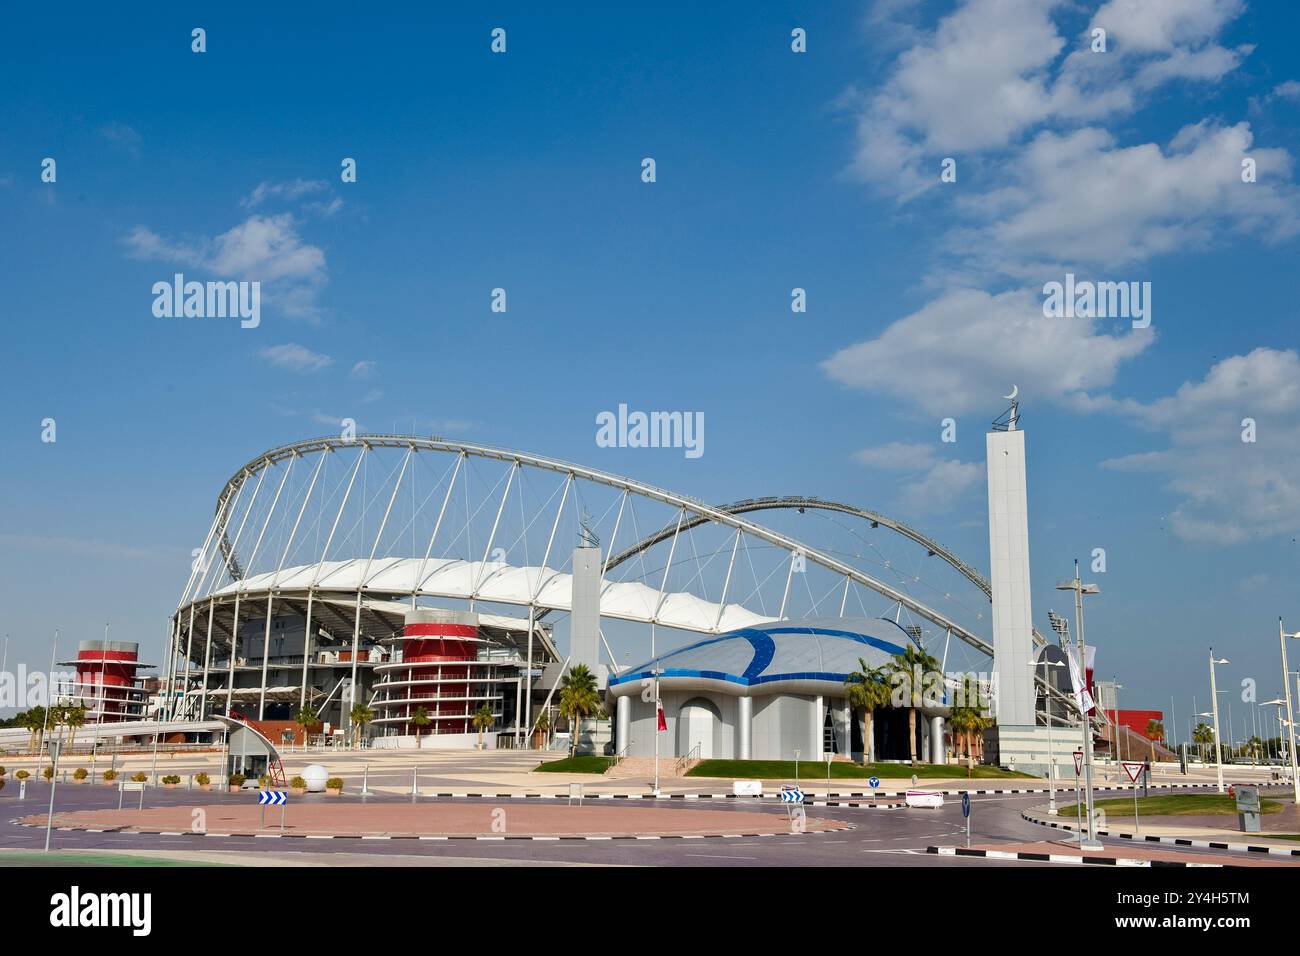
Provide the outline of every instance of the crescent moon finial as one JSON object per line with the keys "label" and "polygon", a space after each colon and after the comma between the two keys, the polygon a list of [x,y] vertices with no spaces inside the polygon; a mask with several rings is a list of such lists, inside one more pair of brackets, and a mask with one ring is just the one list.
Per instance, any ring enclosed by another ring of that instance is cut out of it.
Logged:
{"label": "crescent moon finial", "polygon": [[1018,394],[1018,385],[1013,385],[1012,393],[1003,397],[1009,400],[1013,400],[1017,398]]}

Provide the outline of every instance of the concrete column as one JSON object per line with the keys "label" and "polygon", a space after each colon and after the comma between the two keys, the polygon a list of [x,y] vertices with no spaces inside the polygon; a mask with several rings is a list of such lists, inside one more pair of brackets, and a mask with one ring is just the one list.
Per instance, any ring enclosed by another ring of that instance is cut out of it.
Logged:
{"label": "concrete column", "polygon": [[941,764],[945,763],[944,740],[944,724],[942,716],[933,716],[930,721],[930,744],[931,756],[930,763],[935,764]]}
{"label": "concrete column", "polygon": [[826,709],[824,697],[818,694],[814,699],[813,707],[814,707],[812,734],[809,751],[809,759],[816,760],[822,760],[824,749],[824,727],[826,715]]}
{"label": "concrete column", "polygon": [[753,699],[748,696],[739,696],[738,701],[737,753],[737,759],[746,760],[752,759],[752,709]]}
{"label": "concrete column", "polygon": [[624,752],[630,744],[632,696],[617,697],[616,710],[616,752]]}

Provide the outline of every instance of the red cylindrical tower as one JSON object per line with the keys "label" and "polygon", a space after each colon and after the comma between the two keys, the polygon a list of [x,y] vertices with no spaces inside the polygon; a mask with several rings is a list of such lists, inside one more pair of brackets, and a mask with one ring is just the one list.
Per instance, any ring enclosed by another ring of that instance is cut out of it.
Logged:
{"label": "red cylindrical tower", "polygon": [[79,643],[77,657],[74,661],[62,662],[60,666],[73,666],[76,670],[76,680],[68,695],[80,699],[87,708],[86,718],[88,722],[109,722],[138,719],[143,716],[144,695],[138,670],[149,666],[138,661],[138,643],[100,640],[87,640]]}
{"label": "red cylindrical tower", "polygon": [[[418,608],[407,612],[400,642],[400,654],[375,669],[384,675],[376,705],[380,712],[376,724],[397,728],[404,735],[470,734],[474,715],[484,703],[493,704],[498,698],[492,671],[494,665],[480,660],[479,648],[487,643],[479,634],[478,614],[437,609]],[[414,720],[422,707],[427,721]]]}

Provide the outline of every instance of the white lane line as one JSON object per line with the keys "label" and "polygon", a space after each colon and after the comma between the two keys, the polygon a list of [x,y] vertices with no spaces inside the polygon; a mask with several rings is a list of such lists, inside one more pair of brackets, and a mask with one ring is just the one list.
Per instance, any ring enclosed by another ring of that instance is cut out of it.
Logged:
{"label": "white lane line", "polygon": [[726,855],[698,854],[686,854],[686,856],[700,858],[707,858],[729,860],[756,860],[759,858],[753,857]]}

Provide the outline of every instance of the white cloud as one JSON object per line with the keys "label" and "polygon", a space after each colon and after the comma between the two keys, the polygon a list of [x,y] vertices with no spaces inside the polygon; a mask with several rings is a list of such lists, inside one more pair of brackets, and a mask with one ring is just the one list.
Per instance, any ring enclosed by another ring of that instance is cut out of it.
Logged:
{"label": "white cloud", "polygon": [[902,485],[901,502],[907,510],[914,513],[946,511],[954,506],[962,494],[979,481],[984,471],[980,463],[938,458],[933,444],[891,442],[855,452],[852,458],[858,463],[877,470],[920,473],[916,478]]}
{"label": "white cloud", "polygon": [[294,218],[288,214],[265,216],[256,214],[216,237],[178,240],[165,239],[145,226],[137,225],[122,239],[129,256],[144,260],[155,260],[197,268],[208,269],[221,276],[262,283],[263,302],[274,304],[288,315],[313,319],[320,317],[316,299],[327,278],[325,255],[321,249],[302,240]]}
{"label": "white cloud", "polygon": [[143,139],[139,132],[129,125],[114,121],[102,126],[99,133],[107,140],[124,149],[133,156],[140,156]]}
{"label": "white cloud", "polygon": [[860,450],[854,453],[853,457],[856,462],[868,467],[887,470],[917,470],[931,467],[935,462],[935,454],[933,446],[919,443],[890,442],[885,444]]}
{"label": "white cloud", "polygon": [[256,354],[273,366],[299,372],[313,372],[321,370],[332,364],[333,359],[326,355],[315,352],[295,342],[261,348]]}
{"label": "white cloud", "polygon": [[[1283,149],[1255,149],[1248,123],[1223,128],[1204,121],[1181,129],[1164,150],[1151,143],[1121,149],[1110,134],[1092,127],[1066,134],[1043,133],[1030,143],[1019,160],[1007,167],[1007,185],[959,202],[957,207],[970,219],[988,224],[954,231],[949,240],[951,247],[981,250],[975,257],[987,268],[1004,273],[1042,277],[1044,270],[1089,265],[1121,266],[1192,246],[1203,246],[1227,233],[1250,231],[1272,241],[1294,235],[1300,227],[1300,195],[1289,182],[1293,160]],[[1242,183],[1242,159],[1248,155],[1256,161],[1258,182]]]}
{"label": "white cloud", "polygon": [[248,208],[255,208],[269,199],[279,199],[292,200],[328,190],[328,184],[322,180],[312,180],[297,179],[280,183],[261,182],[240,204]]}
{"label": "white cloud", "polygon": [[984,407],[1017,384],[1026,398],[1082,406],[1096,401],[1090,392],[1110,387],[1121,364],[1139,354],[1154,341],[1151,330],[1131,330],[1115,335],[1103,333],[1099,322],[1083,319],[1049,319],[1042,315],[1042,299],[1022,290],[994,295],[975,289],[957,289],[946,292],[914,313],[889,325],[878,337],[846,347],[823,362],[821,367],[834,379],[855,388],[912,401],[928,413],[945,417]]}
{"label": "white cloud", "polygon": [[979,482],[984,474],[984,466],[978,462],[964,462],[952,460],[937,463],[918,480],[905,487],[901,498],[903,506],[913,513],[929,513],[949,510],[957,504],[962,495]]}
{"label": "white cloud", "polygon": [[[1236,544],[1253,538],[1300,533],[1300,357],[1296,352],[1262,348],[1217,362],[1201,381],[1184,383],[1175,393],[1148,404],[1125,402],[1122,407],[1138,425],[1165,434],[1167,448],[1109,460],[1104,466],[1125,473],[1159,475],[1181,500],[1171,515],[1172,529],[1184,539]],[[1243,442],[1243,420],[1255,420],[1255,442]]]}
{"label": "white cloud", "polygon": [[1217,35],[1242,12],[1240,0],[1115,0],[1099,9],[1092,24],[1108,31],[1108,53],[1092,53],[1090,30],[1066,39],[1053,18],[1074,6],[1064,0],[966,0],[927,33],[912,32],[913,44],[897,56],[883,86],[871,96],[852,90],[840,103],[858,114],[858,147],[850,170],[883,191],[907,201],[939,184],[939,160],[949,155],[962,161],[984,152],[1004,150],[1041,127],[1083,124],[1107,116],[1134,112],[1155,87],[1177,80],[1209,82],[1235,69],[1251,48],[1226,49],[1215,42]]}
{"label": "white cloud", "polygon": [[377,370],[377,362],[373,360],[362,360],[356,362],[351,369],[349,375],[355,379],[366,380],[372,378]]}

